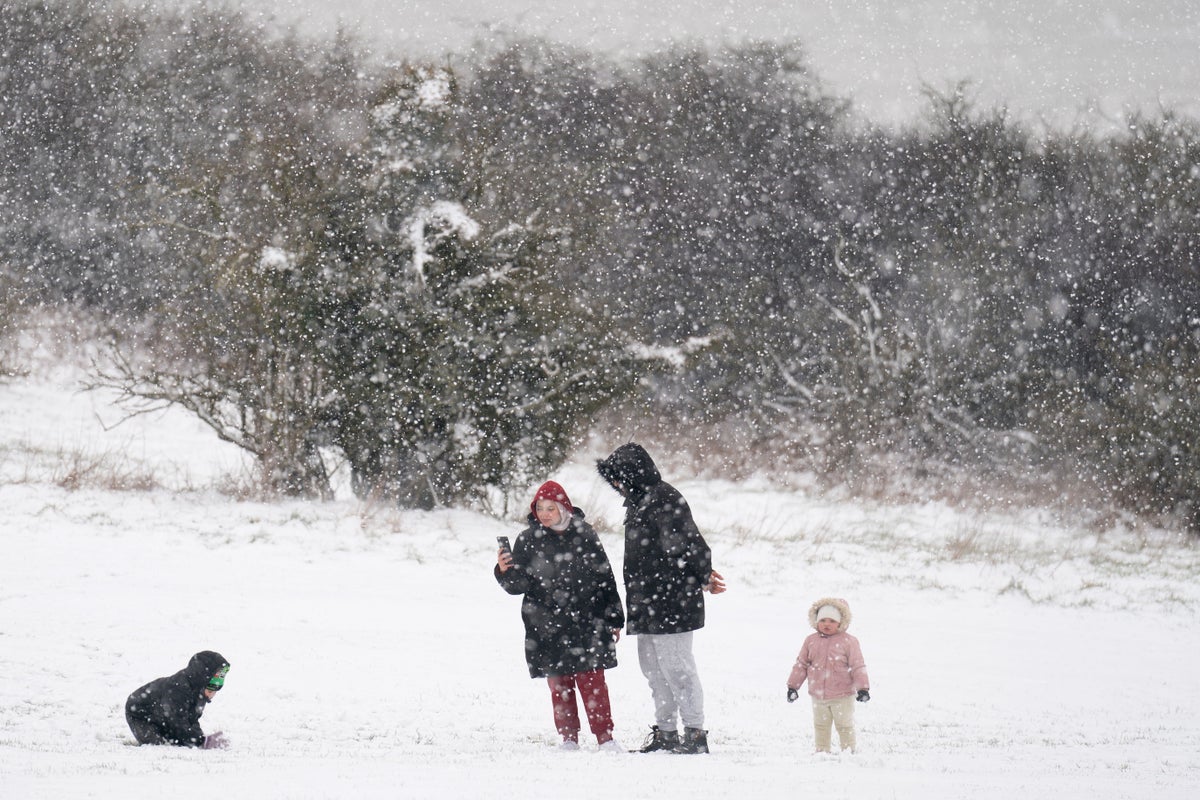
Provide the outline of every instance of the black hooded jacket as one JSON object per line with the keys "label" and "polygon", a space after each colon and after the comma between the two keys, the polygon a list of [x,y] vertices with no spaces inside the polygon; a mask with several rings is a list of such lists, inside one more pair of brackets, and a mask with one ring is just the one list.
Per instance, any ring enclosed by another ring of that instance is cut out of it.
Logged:
{"label": "black hooded jacket", "polygon": [[597,464],[600,475],[626,497],[624,579],[626,589],[627,629],[629,634],[660,634],[688,632],[703,627],[705,622],[705,605],[703,591],[711,576],[711,552],[697,526],[686,501],[674,487],[664,481],[647,451],[636,443],[627,443]]}
{"label": "black hooded jacket", "polygon": [[525,655],[531,677],[559,676],[615,667],[618,663],[612,632],[624,626],[624,613],[611,565],[595,532],[585,520],[583,512],[576,508],[569,526],[562,532],[553,531],[541,525],[532,513],[529,517],[529,525],[513,542],[513,566],[503,573],[494,567],[495,578],[506,593],[523,595],[521,613],[525,631]]}
{"label": "black hooded jacket", "polygon": [[203,693],[211,677],[228,664],[224,657],[214,651],[204,651],[194,654],[186,667],[173,675],[156,679],[134,691],[128,698],[126,704],[126,719],[140,744],[166,744],[190,747],[203,747],[205,736],[198,724],[208,700]]}

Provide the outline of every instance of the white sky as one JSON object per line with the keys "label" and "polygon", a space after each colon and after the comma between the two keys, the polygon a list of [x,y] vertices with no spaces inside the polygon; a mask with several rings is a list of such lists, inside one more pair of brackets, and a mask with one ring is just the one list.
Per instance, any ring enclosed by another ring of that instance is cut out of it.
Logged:
{"label": "white sky", "polygon": [[246,8],[258,8],[306,31],[333,29],[341,21],[384,49],[405,55],[467,49],[472,40],[495,30],[518,29],[612,53],[641,52],[679,39],[799,38],[808,49],[817,72],[837,94],[851,97],[864,116],[879,122],[903,122],[923,108],[922,83],[941,88],[961,78],[972,78],[984,103],[1002,103],[1022,119],[1068,125],[1082,120],[1095,127],[1115,123],[1131,108],[1153,111],[1163,104],[1200,117],[1200,3],[1190,0],[754,0],[745,3],[722,0],[474,0],[296,0],[234,0]]}

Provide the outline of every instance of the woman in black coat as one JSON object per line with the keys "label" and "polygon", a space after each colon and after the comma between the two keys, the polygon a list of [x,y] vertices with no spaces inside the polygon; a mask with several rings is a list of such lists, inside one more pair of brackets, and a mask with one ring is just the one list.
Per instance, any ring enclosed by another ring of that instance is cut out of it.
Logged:
{"label": "woman in black coat", "polygon": [[213,651],[202,651],[192,656],[187,667],[173,675],[156,679],[134,691],[126,701],[126,718],[130,728],[139,744],[164,744],[208,749],[226,747],[226,740],[219,731],[205,737],[198,721],[206,706],[223,686],[225,676],[230,666],[223,656]]}
{"label": "woman in black coat", "polygon": [[532,678],[546,677],[551,691],[556,728],[563,738],[563,749],[577,749],[580,724],[576,701],[576,688],[583,697],[590,728],[602,749],[621,750],[612,735],[613,724],[604,670],[617,666],[615,646],[624,622],[624,614],[613,571],[598,537],[560,485],[550,480],[539,488],[532,503],[528,527],[519,534],[511,552],[501,548],[493,574],[502,588],[510,594],[523,595],[521,612],[525,630],[525,654]]}

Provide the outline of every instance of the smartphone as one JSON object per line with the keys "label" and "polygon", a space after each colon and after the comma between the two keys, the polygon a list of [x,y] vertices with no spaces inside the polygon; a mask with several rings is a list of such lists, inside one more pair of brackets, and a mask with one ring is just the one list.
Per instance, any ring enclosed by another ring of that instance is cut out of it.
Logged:
{"label": "smartphone", "polygon": [[496,538],[498,545],[502,551],[511,554],[511,545],[508,536],[497,536]]}

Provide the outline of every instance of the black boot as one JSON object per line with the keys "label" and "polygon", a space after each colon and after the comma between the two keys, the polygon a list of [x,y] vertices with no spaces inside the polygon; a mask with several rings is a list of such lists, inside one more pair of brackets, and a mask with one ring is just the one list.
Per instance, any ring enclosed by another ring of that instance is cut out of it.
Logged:
{"label": "black boot", "polygon": [[673,752],[680,744],[679,734],[675,731],[665,731],[656,726],[651,726],[651,732],[642,747],[634,752],[648,753],[660,751]]}
{"label": "black boot", "polygon": [[709,752],[707,741],[707,731],[696,728],[685,727],[682,736],[671,751],[678,754],[700,754]]}

